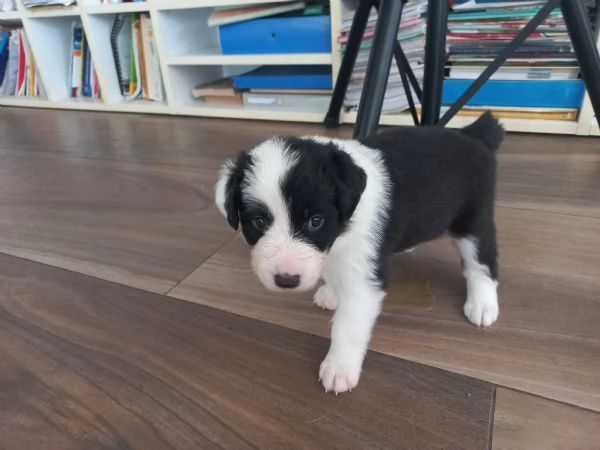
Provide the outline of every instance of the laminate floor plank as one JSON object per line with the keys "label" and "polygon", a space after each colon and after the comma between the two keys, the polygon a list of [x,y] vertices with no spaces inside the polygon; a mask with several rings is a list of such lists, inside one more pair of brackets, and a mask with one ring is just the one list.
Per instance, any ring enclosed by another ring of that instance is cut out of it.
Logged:
{"label": "laminate floor plank", "polygon": [[[386,299],[383,313],[376,327],[371,348],[387,354],[413,360],[484,379],[488,381],[600,411],[600,234],[599,219],[500,207],[497,213],[501,265],[500,300],[501,310],[498,322],[488,329],[477,329],[464,318],[462,308],[466,294],[458,257],[453,244],[445,239],[427,244],[410,253],[396,256],[394,271],[410,268],[415,277],[426,279],[432,298],[432,308],[414,307],[419,301],[411,301],[411,293],[396,287],[393,296],[408,297]],[[266,292],[255,278],[249,264],[249,251],[239,235],[173,290],[171,295],[242,315],[328,337],[330,315],[311,304],[310,294],[293,296]]]}
{"label": "laminate floor plank", "polygon": [[322,338],[63,270],[0,254],[0,447],[4,450],[43,449],[47,450],[94,449],[324,448],[484,449],[488,447],[493,388],[489,383],[375,353],[369,355],[360,389],[346,395],[325,394],[317,379],[318,364],[327,350],[328,341]]}
{"label": "laminate floor plank", "polygon": [[212,174],[195,173],[169,168],[100,160],[61,158],[26,154],[5,156],[0,159],[0,251],[121,283],[161,293],[168,291],[231,238],[234,234],[220,224],[220,217],[213,205],[212,193],[201,186]]}
{"label": "laminate floor plank", "polygon": [[547,450],[598,450],[600,446],[600,414],[526,394],[505,389],[498,388],[496,394],[492,446],[492,450],[510,450],[533,449],[537,448]]}

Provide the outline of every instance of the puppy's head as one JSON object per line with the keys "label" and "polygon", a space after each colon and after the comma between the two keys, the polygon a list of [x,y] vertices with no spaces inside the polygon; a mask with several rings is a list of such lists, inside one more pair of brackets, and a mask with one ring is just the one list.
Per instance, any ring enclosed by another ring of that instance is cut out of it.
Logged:
{"label": "puppy's head", "polygon": [[366,176],[363,170],[357,166],[349,155],[330,142],[303,138],[272,138],[248,152],[242,152],[235,161],[229,161],[223,166],[216,188],[216,204],[231,226],[236,230],[241,226],[243,235],[252,249],[252,268],[264,287],[274,290],[286,289],[300,291],[312,289],[319,280],[330,249],[339,235],[343,233],[350,221],[366,185]]}

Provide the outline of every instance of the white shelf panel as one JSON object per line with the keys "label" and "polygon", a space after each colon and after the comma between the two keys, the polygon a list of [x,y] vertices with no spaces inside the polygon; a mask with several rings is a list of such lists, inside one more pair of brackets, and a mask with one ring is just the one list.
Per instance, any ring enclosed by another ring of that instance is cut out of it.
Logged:
{"label": "white shelf panel", "polygon": [[177,115],[215,117],[231,118],[265,120],[282,121],[295,121],[319,123],[323,121],[326,112],[305,110],[307,111],[296,111],[285,109],[274,109],[236,105],[219,105],[205,104],[199,102],[171,108],[172,114]]}
{"label": "white shelf panel", "polygon": [[228,6],[246,6],[254,4],[279,3],[285,2],[290,0],[156,0],[152,2],[154,7],[158,10],[194,9],[195,8],[206,8]]}
{"label": "white shelf panel", "polygon": [[[501,123],[507,131],[512,132],[538,133],[561,134],[575,134],[577,127],[577,121],[568,121],[521,119],[500,119]],[[413,121],[410,113],[399,113],[397,114],[382,114],[380,121],[381,125],[397,126],[398,125],[413,125]],[[473,122],[477,117],[456,116],[449,122],[448,127],[453,128],[461,128]],[[357,112],[348,112],[342,115],[341,123],[356,123]]]}
{"label": "white shelf panel", "polygon": [[9,96],[7,97],[0,97],[0,106],[22,107],[37,108],[51,108],[53,103],[46,99],[34,97],[23,97]]}
{"label": "white shelf panel", "polygon": [[17,21],[21,19],[21,13],[18,11],[11,11],[7,12],[0,12],[0,20],[3,21]]}
{"label": "white shelf panel", "polygon": [[24,8],[22,12],[22,17],[33,18],[42,18],[63,17],[67,17],[78,16],[82,13],[80,7],[76,6],[69,7],[46,7],[28,8]]}
{"label": "white shelf panel", "polygon": [[332,63],[332,57],[331,53],[308,53],[286,54],[249,54],[224,55],[216,48],[211,48],[199,54],[194,54],[171,56],[166,59],[167,65],[182,65],[186,66],[195,65],[328,65]]}
{"label": "white shelf panel", "polygon": [[146,114],[170,114],[170,107],[165,103],[156,102],[144,100],[134,100],[127,102],[115,103],[104,105],[107,110],[118,112],[122,112]]}
{"label": "white shelf panel", "polygon": [[89,14],[110,14],[123,13],[146,12],[150,11],[150,4],[146,2],[138,2],[134,3],[108,4],[94,5],[82,6],[83,11]]}

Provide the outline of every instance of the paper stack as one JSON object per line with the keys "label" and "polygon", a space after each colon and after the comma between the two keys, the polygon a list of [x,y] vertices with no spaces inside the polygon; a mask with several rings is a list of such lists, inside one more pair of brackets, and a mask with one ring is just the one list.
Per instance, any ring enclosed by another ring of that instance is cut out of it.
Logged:
{"label": "paper stack", "polygon": [[[416,0],[407,3],[403,10],[402,18],[397,37],[413,71],[418,81],[422,84],[425,41],[427,0]],[[357,109],[359,103],[366,71],[369,54],[371,48],[373,35],[378,14],[373,10],[370,16],[350,82],[344,104],[348,109]],[[396,64],[392,63],[382,110],[387,113],[404,111],[408,108],[408,102]],[[354,15],[354,11],[348,11],[344,18],[338,42],[342,44],[342,49],[344,50]],[[417,99],[413,91],[413,98],[417,104]]]}
{"label": "paper stack", "polygon": [[[583,94],[583,83],[580,79],[577,61],[560,9],[555,9],[490,79],[473,98],[466,107],[492,109],[500,117],[550,118],[555,119],[574,120]],[[518,33],[544,5],[546,1],[456,0],[449,16],[447,41],[448,47],[448,76],[443,87],[446,93],[462,90],[467,80],[475,80],[494,58]],[[444,103],[451,99],[445,98]]]}

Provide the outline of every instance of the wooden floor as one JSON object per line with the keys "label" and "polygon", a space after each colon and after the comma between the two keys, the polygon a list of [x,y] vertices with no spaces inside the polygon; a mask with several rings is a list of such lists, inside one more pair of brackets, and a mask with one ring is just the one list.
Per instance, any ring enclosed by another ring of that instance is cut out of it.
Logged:
{"label": "wooden floor", "polygon": [[[349,395],[326,395],[317,380],[317,366],[327,350],[329,314],[311,305],[309,294],[283,298],[264,291],[249,270],[247,247],[217,213],[211,196],[221,160],[257,143],[270,134],[325,133],[319,126],[144,116],[5,109],[0,109],[0,450],[57,449],[353,448],[458,449],[600,449],[600,139],[510,134],[500,152],[497,219],[501,260],[501,314],[496,326],[482,331],[468,324],[460,312],[465,292],[456,253],[448,241],[437,241],[395,259],[396,277],[376,330],[359,387]],[[342,128],[332,133],[347,137],[352,130]]]}

